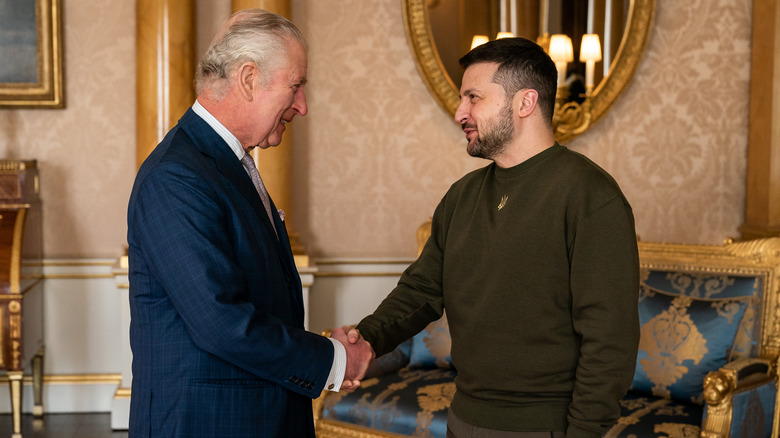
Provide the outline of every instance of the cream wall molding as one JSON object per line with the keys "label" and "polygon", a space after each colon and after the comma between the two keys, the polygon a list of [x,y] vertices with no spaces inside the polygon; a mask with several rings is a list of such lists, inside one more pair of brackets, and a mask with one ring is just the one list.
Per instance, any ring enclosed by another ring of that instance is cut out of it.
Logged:
{"label": "cream wall molding", "polygon": [[376,264],[389,265],[400,265],[407,266],[414,261],[414,259],[408,258],[397,259],[393,258],[389,259],[359,258],[329,258],[327,259],[315,259],[315,265],[319,267],[337,265],[372,265]]}
{"label": "cream wall molding", "polygon": [[330,277],[332,278],[347,277],[397,277],[401,275],[403,271],[399,271],[395,272],[320,272],[315,274],[315,277]]}
{"label": "cream wall molding", "polygon": [[113,279],[115,275],[111,274],[46,274],[42,277],[45,279]]}

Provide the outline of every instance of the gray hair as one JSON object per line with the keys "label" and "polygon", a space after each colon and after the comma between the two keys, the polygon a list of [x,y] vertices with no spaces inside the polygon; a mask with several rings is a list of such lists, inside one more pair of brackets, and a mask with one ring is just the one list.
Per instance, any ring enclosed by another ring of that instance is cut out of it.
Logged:
{"label": "gray hair", "polygon": [[292,23],[283,17],[261,9],[246,9],[234,13],[214,38],[197,68],[195,78],[195,91],[198,96],[206,87],[211,86],[220,98],[229,87],[229,78],[234,69],[246,62],[253,62],[264,75],[264,87],[270,80],[271,74],[283,66],[287,58],[285,54],[288,42],[297,41],[307,50],[307,44],[299,29]]}

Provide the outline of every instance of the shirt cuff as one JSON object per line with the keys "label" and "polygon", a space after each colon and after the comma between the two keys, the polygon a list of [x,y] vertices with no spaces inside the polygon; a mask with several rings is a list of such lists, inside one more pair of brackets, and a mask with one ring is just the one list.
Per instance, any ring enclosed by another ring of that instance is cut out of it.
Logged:
{"label": "shirt cuff", "polygon": [[340,389],[345,375],[346,367],[346,352],[345,348],[341,342],[332,338],[327,338],[334,344],[334,360],[324,389],[329,391],[338,392]]}

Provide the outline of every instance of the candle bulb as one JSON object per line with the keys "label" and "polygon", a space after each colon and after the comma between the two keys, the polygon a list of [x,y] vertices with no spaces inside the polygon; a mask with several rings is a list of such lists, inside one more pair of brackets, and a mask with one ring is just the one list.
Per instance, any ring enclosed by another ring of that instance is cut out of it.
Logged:
{"label": "candle bulb", "polygon": [[594,83],[595,60],[586,60],[586,90],[592,90]]}
{"label": "candle bulb", "polygon": [[559,88],[563,86],[566,76],[567,63],[573,61],[573,51],[571,39],[567,36],[562,34],[556,34],[551,37],[550,42],[549,55],[555,63],[558,71],[558,80],[557,84]]}
{"label": "candle bulb", "polygon": [[580,61],[586,63],[586,93],[590,95],[594,86],[594,80],[595,62],[602,60],[599,36],[596,34],[586,34],[583,35],[580,53]]}
{"label": "candle bulb", "polygon": [[474,35],[472,40],[471,49],[473,49],[478,46],[488,42],[489,40],[487,36],[485,35]]}

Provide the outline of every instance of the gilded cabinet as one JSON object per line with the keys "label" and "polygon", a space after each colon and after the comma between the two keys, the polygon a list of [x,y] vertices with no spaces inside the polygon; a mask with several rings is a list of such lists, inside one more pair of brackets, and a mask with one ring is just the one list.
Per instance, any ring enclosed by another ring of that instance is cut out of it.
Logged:
{"label": "gilded cabinet", "polygon": [[21,438],[22,385],[24,369],[32,368],[34,403],[33,414],[37,417],[42,417],[42,368],[44,347],[43,336],[42,225],[41,202],[39,196],[39,179],[36,161],[0,160],[0,369],[7,371],[10,388],[13,422],[13,438]]}

